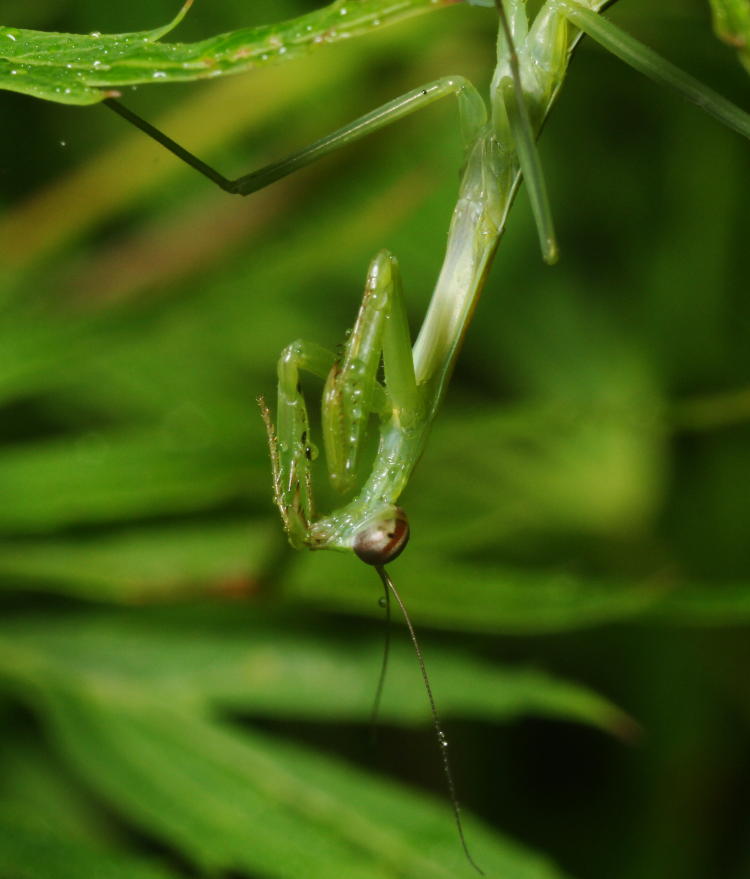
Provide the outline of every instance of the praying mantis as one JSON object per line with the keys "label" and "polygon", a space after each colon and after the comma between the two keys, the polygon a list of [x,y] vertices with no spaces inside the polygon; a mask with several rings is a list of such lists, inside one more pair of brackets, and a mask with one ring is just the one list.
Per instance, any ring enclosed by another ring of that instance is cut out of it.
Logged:
{"label": "praying mantis", "polygon": [[[522,0],[496,0],[499,13],[498,60],[491,85],[489,109],[473,85],[461,76],[445,77],[415,89],[286,158],[236,180],[227,180],[110,98],[104,103],[146,131],[229,192],[247,195],[335,150],[448,96],[457,98],[465,155],[465,166],[450,227],[445,257],[430,304],[412,350],[397,259],[383,250],[369,266],[362,305],[340,357],[316,344],[299,340],[286,347],[279,360],[276,426],[264,398],[259,400],[268,435],[273,475],[273,495],[290,542],[294,548],[351,552],[380,571],[404,549],[409,537],[408,519],[397,503],[425,446],[522,176],[526,182],[545,262],[557,260],[557,244],[535,139],[559,92],[572,51],[586,33],[636,69],[671,87],[738,132],[750,138],[750,116],[624,33],[599,15],[609,0],[546,0],[531,24]],[[320,517],[314,505],[311,464],[316,455],[299,380],[300,372],[309,372],[324,379],[322,425],[325,454],[332,486],[349,501],[335,511]],[[366,424],[373,415],[379,420],[379,447],[369,475],[353,498]],[[485,0],[475,0],[475,5],[492,5]]]}
{"label": "praying mantis", "polygon": [[[547,0],[531,23],[521,0],[499,3],[498,60],[487,103],[463,77],[446,77],[413,90],[288,158],[231,182],[184,152],[179,155],[229,192],[246,195],[336,149],[449,95],[457,99],[465,153],[465,165],[439,279],[415,343],[411,345],[398,266],[395,256],[381,250],[368,269],[364,298],[353,329],[339,355],[308,342],[296,341],[285,349],[279,362],[276,424],[264,399],[259,402],[267,430],[272,463],[274,499],[293,547],[351,552],[376,569],[386,589],[404,606],[385,567],[407,546],[410,525],[399,501],[428,439],[521,179],[527,182],[545,261],[555,262],[557,247],[535,140],[559,92],[572,51],[585,32],[655,80],[668,83],[745,136],[750,136],[750,121],[745,114],[622,33],[600,16],[607,2]],[[323,443],[331,481],[346,501],[328,515],[319,515],[314,504],[312,466],[315,455],[306,405],[298,380],[304,370],[323,378]],[[360,485],[357,476],[367,424],[373,417],[378,420],[379,446],[368,476]],[[175,146],[111,98],[106,103],[173,150]],[[434,706],[421,654],[417,648],[440,743],[445,743]],[[446,758],[445,765],[462,842],[470,862]]]}

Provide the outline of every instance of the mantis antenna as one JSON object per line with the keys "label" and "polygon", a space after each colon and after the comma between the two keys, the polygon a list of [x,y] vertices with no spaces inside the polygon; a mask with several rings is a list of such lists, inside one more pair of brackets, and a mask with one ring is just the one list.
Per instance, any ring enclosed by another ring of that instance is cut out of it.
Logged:
{"label": "mantis antenna", "polygon": [[385,609],[384,626],[385,624],[382,660],[372,708],[370,721],[371,739],[374,745],[377,737],[377,725],[381,701],[389,662],[391,634],[391,616],[390,591],[386,588],[379,604]]}
{"label": "mantis antenna", "polygon": [[459,805],[448,756],[448,741],[441,724],[423,656],[413,625],[404,603],[394,583],[384,566],[378,564],[375,568],[382,582],[388,607],[389,593],[392,593],[402,612],[415,651],[428,698],[433,724],[441,755],[443,770],[446,780],[459,836],[464,853],[471,866],[481,875],[485,875],[483,871],[474,860],[468,847],[464,832]]}

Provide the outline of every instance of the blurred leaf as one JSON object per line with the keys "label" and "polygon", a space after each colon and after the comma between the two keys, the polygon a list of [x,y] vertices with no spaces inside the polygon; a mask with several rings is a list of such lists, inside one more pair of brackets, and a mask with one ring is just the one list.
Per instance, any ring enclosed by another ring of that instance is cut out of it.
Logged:
{"label": "blurred leaf", "polygon": [[750,73],[750,0],[710,0],[715,32],[720,39],[737,49],[741,60]]}
{"label": "blurred leaf", "polygon": [[186,447],[168,424],[154,430],[131,432],[123,434],[94,431],[81,436],[37,445],[25,444],[0,456],[0,484],[4,496],[15,499],[12,505],[0,505],[0,528],[42,530],[58,525],[78,521],[104,521],[181,510],[194,510],[219,501],[243,496],[250,490],[264,497],[269,492],[265,460],[250,461],[235,444],[228,447],[218,438]]}
{"label": "blurred leaf", "polygon": [[62,837],[50,827],[41,826],[38,822],[20,818],[0,806],[0,874],[9,879],[95,879],[176,879],[177,875],[151,861],[118,852],[87,846]]}
{"label": "blurred leaf", "polygon": [[[59,744],[76,769],[129,820],[173,845],[205,869],[248,869],[270,876],[329,879],[332,874],[358,879],[385,879],[395,874],[422,879],[450,879],[470,872],[461,852],[449,807],[341,763],[247,729],[240,733],[172,707],[109,703],[102,692],[94,699],[60,691],[47,693],[43,702]],[[467,818],[467,832],[482,864],[489,873],[509,879],[550,879],[561,875],[550,865]]]}
{"label": "blurred leaf", "polygon": [[[195,616],[141,612],[136,616],[85,616],[52,622],[11,620],[0,628],[0,672],[14,679],[42,685],[54,679],[87,693],[123,694],[127,699],[144,699],[201,709],[212,705],[274,716],[369,720],[382,647],[379,639],[355,639],[327,629],[315,636],[291,622],[253,610],[245,613],[226,608],[212,614],[209,608],[200,608]],[[626,715],[606,700],[583,687],[531,669],[506,669],[427,642],[424,646],[442,715],[507,720],[530,714],[583,722],[616,733],[625,733],[633,725]],[[413,651],[405,636],[391,646],[389,678],[381,713],[384,719],[399,724],[430,724],[427,698],[421,698],[422,683]]]}
{"label": "blurred leaf", "polygon": [[106,536],[99,534],[89,538],[37,541],[29,540],[0,543],[0,576],[4,581],[0,588],[49,590],[99,601],[126,602],[163,599],[169,596],[226,588],[230,590],[232,584],[250,583],[250,579],[283,540],[274,523],[236,523],[218,524],[210,522],[162,528],[148,527],[122,531]]}
{"label": "blurred leaf", "polygon": [[172,23],[156,30],[112,35],[93,33],[86,35],[65,34],[0,27],[0,88],[66,104],[90,104],[118,95],[116,88],[146,83],[188,81],[241,72],[267,64],[298,57],[320,46],[363,34],[374,28],[450,4],[457,0],[400,0],[396,4],[377,0],[337,0],[326,7],[291,21],[238,30],[191,44],[158,42],[180,22],[192,1],[188,0]]}
{"label": "blurred leaf", "polygon": [[56,837],[96,848],[111,845],[117,838],[111,817],[104,814],[98,804],[88,797],[61,760],[41,737],[34,735],[27,725],[5,731],[3,739],[4,747],[0,756],[0,814],[22,820],[47,831],[54,831]]}
{"label": "blurred leaf", "polygon": [[[750,586],[744,583],[707,585],[680,582],[667,573],[642,580],[593,578],[561,567],[537,570],[440,557],[411,548],[392,568],[415,623],[447,629],[508,634],[536,634],[568,631],[616,622],[642,620],[703,625],[745,624],[750,620]],[[286,586],[287,594],[314,607],[361,612],[366,615],[372,614],[372,592],[363,587],[374,584],[360,566],[344,558],[319,555],[299,567]]]}

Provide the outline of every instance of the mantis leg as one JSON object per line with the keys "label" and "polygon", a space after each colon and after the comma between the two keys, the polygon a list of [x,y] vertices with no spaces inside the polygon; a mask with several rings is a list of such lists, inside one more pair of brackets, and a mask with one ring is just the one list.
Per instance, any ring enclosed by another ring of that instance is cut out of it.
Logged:
{"label": "mantis leg", "polygon": [[750,139],[750,115],[662,57],[602,17],[572,0],[557,0],[557,5],[570,22],[629,65],[658,83],[670,86],[687,99],[721,122],[745,137]]}
{"label": "mantis leg", "polygon": [[[519,59],[508,15],[502,0],[496,0],[501,26],[498,40],[504,41],[510,76],[502,76],[494,83],[495,93],[502,102],[504,113],[499,116],[508,126],[512,143],[515,147],[529,196],[544,261],[549,264],[557,262],[559,253],[551,210],[541,160],[536,145],[536,135],[532,122],[524,86]],[[514,1],[510,9],[517,33],[522,29],[521,37],[525,40],[526,32],[524,10]],[[502,139],[502,128],[497,134]]]}
{"label": "mantis leg", "polygon": [[[356,479],[360,449],[368,419],[372,412],[378,412],[382,418],[395,417],[413,419],[417,397],[416,383],[397,262],[389,252],[381,251],[372,261],[368,270],[363,298],[355,324],[346,342],[341,356],[329,373],[323,395],[323,431],[328,468],[332,483],[339,492],[346,493],[352,489]],[[382,356],[385,358],[387,393],[376,380]]]}
{"label": "mantis leg", "polygon": [[311,441],[307,410],[299,380],[300,371],[305,370],[324,378],[335,359],[335,355],[316,344],[298,340],[284,349],[278,363],[278,393],[277,430],[273,426],[270,413],[262,396],[258,400],[268,435],[273,474],[274,497],[290,541],[295,548],[304,548],[314,513],[310,466],[317,453]]}
{"label": "mantis leg", "polygon": [[104,100],[104,104],[154,139],[182,160],[231,194],[248,195],[336,150],[372,133],[451,94],[458,98],[463,137],[467,145],[473,141],[486,120],[486,106],[474,86],[462,76],[448,76],[419,87],[357,119],[327,136],[277,162],[272,163],[252,173],[230,180],[195,156],[155,127],[113,99]]}

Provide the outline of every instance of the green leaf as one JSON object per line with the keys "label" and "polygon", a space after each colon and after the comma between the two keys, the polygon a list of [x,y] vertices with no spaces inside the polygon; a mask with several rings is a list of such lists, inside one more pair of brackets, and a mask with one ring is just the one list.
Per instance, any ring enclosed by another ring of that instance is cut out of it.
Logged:
{"label": "green leaf", "polygon": [[[333,874],[353,879],[386,879],[395,875],[425,879],[450,879],[471,873],[459,845],[449,807],[336,761],[250,730],[236,731],[221,723],[204,720],[164,703],[160,706],[109,704],[103,693],[95,701],[60,691],[46,694],[44,704],[56,738],[65,755],[90,784],[127,819],[175,847],[204,869],[249,870],[281,879],[329,879]],[[467,833],[486,872],[507,879],[552,879],[561,875],[554,867],[467,817]]]}
{"label": "green leaf", "polygon": [[181,19],[193,0],[189,0],[173,21],[160,29],[112,35],[95,33],[87,35],[64,34],[0,27],[0,88],[66,104],[82,105],[95,103],[118,95],[117,88],[141,84],[189,81],[242,72],[272,63],[298,57],[318,47],[362,34],[384,25],[456,2],[452,0],[398,0],[394,3],[381,0],[338,0],[319,10],[285,22],[242,29],[189,44],[159,42]]}
{"label": "green leaf", "polygon": [[[63,680],[87,693],[106,691],[207,710],[215,706],[280,717],[369,720],[382,647],[380,638],[353,638],[327,627],[315,635],[291,619],[263,614],[256,608],[246,612],[226,608],[214,612],[201,605],[193,615],[141,611],[136,615],[87,615],[56,621],[11,620],[0,629],[0,671],[10,678],[45,687],[50,680]],[[528,668],[504,668],[426,641],[423,645],[442,715],[509,721],[527,714],[583,722],[614,733],[627,733],[633,724],[625,714],[606,700],[582,686]],[[430,714],[414,652],[404,633],[392,643],[388,681],[381,712],[383,719],[403,725],[430,724]]]}
{"label": "green leaf", "polygon": [[[635,620],[656,621],[661,623],[728,626],[750,622],[750,586],[746,583],[706,584],[675,581],[671,575],[645,577],[641,580],[596,577],[558,567],[521,568],[495,563],[434,556],[411,547],[391,568],[416,624],[448,629],[505,634],[536,634],[561,632]],[[345,557],[319,556],[299,567],[285,588],[288,595],[313,607],[358,612],[368,616],[372,614],[372,576]]]}
{"label": "green leaf", "polygon": [[718,37],[729,45],[737,49],[741,61],[750,73],[750,0],[710,0],[714,29]]}
{"label": "green leaf", "polygon": [[162,600],[166,597],[253,587],[252,579],[275,549],[281,546],[284,539],[275,522],[254,520],[219,524],[212,522],[164,527],[139,527],[86,538],[10,541],[0,543],[0,589],[53,592],[98,601],[131,602],[149,600]]}
{"label": "green leaf", "polygon": [[84,521],[104,521],[181,510],[192,510],[246,494],[250,489],[266,495],[269,483],[265,460],[251,461],[235,443],[226,444],[218,437],[196,444],[164,424],[151,429],[117,432],[93,431],[83,435],[37,444],[24,444],[0,456],[0,482],[6,497],[13,496],[13,505],[0,504],[0,528],[43,530],[60,524]]}
{"label": "green leaf", "polygon": [[128,854],[91,847],[64,838],[52,828],[18,816],[0,805],[0,875],[14,879],[99,879],[176,879],[177,875],[151,861]]}

